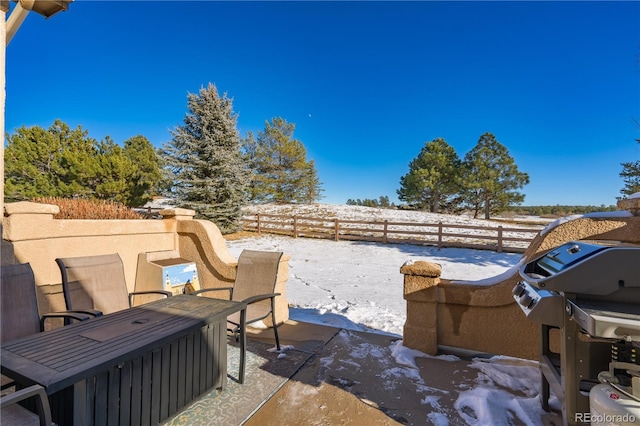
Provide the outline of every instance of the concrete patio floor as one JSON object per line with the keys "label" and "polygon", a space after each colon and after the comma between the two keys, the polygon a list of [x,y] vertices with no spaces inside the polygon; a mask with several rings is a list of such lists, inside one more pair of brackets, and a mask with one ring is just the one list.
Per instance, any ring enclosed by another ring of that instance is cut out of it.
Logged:
{"label": "concrete patio floor", "polygon": [[[434,424],[439,425],[467,425],[470,420],[477,424],[484,424],[481,418],[473,421],[477,414],[456,406],[460,394],[476,387],[482,373],[470,364],[487,355],[463,356],[420,357],[415,359],[416,369],[399,364],[391,353],[396,337],[378,334],[349,331],[308,323],[289,321],[278,328],[282,344],[300,351],[309,351],[314,355],[273,395],[248,419],[243,423],[250,426],[277,425],[395,425],[399,424],[416,425]],[[551,412],[542,416],[539,421],[545,425],[563,425],[560,413]],[[269,329],[250,333],[249,338],[273,343],[273,331]],[[514,398],[527,398],[520,392],[512,391]],[[519,418],[504,424],[524,424]],[[531,362],[523,361],[523,365],[531,367]],[[514,358],[504,362],[519,363]]]}
{"label": "concrete patio floor", "polygon": [[[559,426],[563,424],[561,415],[555,411],[524,420],[512,410],[535,406],[539,414],[539,398],[501,385],[499,380],[491,384],[491,370],[482,370],[482,363],[489,358],[487,354],[445,354],[435,357],[417,357],[411,365],[400,363],[392,352],[400,338],[386,335],[352,331],[303,322],[289,321],[279,327],[280,342],[289,350],[279,355],[268,350],[274,346],[273,329],[251,330],[248,334],[253,357],[267,362],[251,369],[242,385],[232,378],[238,371],[237,363],[229,368],[230,384],[222,393],[214,390],[195,401],[182,412],[162,424],[167,425],[222,425],[226,426],[339,425],[521,425],[526,424]],[[531,383],[531,372],[537,373],[537,365],[530,361],[504,357],[498,361],[509,367],[498,374],[512,374],[514,366],[529,370],[523,379]],[[491,411],[492,400],[507,401],[511,399],[516,403],[505,405],[504,418],[484,418],[482,411]],[[484,399],[479,405],[477,401],[468,406],[459,403],[470,391],[474,398]],[[267,389],[261,377],[277,376],[275,380],[268,380]],[[474,393],[480,382],[487,393]],[[474,412],[473,407],[481,406],[480,412]],[[246,402],[254,405],[238,407]]]}

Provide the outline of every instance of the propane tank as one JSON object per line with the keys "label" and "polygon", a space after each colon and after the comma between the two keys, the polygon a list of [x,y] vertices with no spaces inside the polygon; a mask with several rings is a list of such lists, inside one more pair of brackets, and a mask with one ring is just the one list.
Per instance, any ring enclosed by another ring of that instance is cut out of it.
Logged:
{"label": "propane tank", "polygon": [[640,425],[640,402],[635,399],[628,396],[608,384],[601,383],[593,387],[589,393],[590,407],[590,417],[588,420],[585,414],[583,419],[576,419],[586,423],[591,423],[592,426],[636,426]]}

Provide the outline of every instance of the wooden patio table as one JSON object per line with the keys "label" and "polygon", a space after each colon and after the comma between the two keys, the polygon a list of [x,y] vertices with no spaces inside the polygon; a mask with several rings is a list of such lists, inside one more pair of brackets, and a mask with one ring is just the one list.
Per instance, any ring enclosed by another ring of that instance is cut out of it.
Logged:
{"label": "wooden patio table", "polygon": [[186,295],[178,295],[100,317],[3,343],[0,353],[1,372],[23,385],[40,384],[45,388],[50,399],[53,419],[58,425],[156,424],[171,416],[199,396],[213,388],[223,389],[227,382],[227,316],[240,311],[242,324],[239,381],[243,383],[246,346],[244,327],[246,303]]}

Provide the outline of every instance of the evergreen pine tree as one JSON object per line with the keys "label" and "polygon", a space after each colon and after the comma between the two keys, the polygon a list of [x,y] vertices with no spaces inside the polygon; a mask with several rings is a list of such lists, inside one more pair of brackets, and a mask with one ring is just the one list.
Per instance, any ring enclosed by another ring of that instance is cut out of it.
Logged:
{"label": "evergreen pine tree", "polygon": [[464,199],[468,207],[474,211],[474,218],[477,218],[481,210],[483,210],[485,219],[489,219],[491,214],[499,213],[512,205],[521,203],[524,199],[524,195],[516,190],[529,183],[528,173],[520,172],[505,146],[499,143],[493,134],[485,133],[480,138],[477,144],[465,157],[465,172],[461,186]]}
{"label": "evergreen pine tree", "polygon": [[36,197],[51,197],[60,196],[58,183],[62,172],[59,156],[64,144],[63,138],[38,126],[29,128],[22,126],[13,134],[8,135],[5,151],[5,196],[8,201],[24,200]]}
{"label": "evergreen pine tree", "polygon": [[425,144],[417,157],[409,163],[409,173],[401,177],[400,183],[401,187],[397,192],[399,199],[418,209],[427,209],[431,212],[436,213],[443,211],[448,212],[456,212],[459,201],[457,197],[459,190],[459,174],[461,170],[461,161],[453,148],[443,138],[437,138]]}
{"label": "evergreen pine tree", "polygon": [[249,177],[248,180],[248,200],[259,200],[258,188],[256,186],[255,174],[259,166],[257,149],[259,148],[253,131],[249,130],[241,141],[242,157]]}
{"label": "evergreen pine tree", "polygon": [[130,206],[129,187],[130,178],[134,169],[133,163],[125,154],[123,149],[114,142],[108,135],[106,139],[98,144],[98,153],[96,157],[98,165],[98,171],[96,175],[95,188],[95,192],[96,198],[100,199],[116,201]]}
{"label": "evergreen pine tree", "polygon": [[156,190],[156,185],[161,178],[159,160],[156,151],[153,146],[147,138],[141,135],[136,136],[128,139],[124,142],[124,155],[130,160],[132,167],[128,183],[128,191],[129,199],[126,204],[132,206],[142,206],[147,202],[151,200]]}
{"label": "evergreen pine tree", "polygon": [[215,85],[210,83],[206,88],[201,88],[198,94],[189,94],[187,103],[188,111],[184,119],[184,124],[171,132],[173,138],[162,149],[161,156],[171,187],[170,196],[174,198],[179,206],[195,210],[197,214],[214,222],[223,233],[233,232],[239,228],[242,207],[246,200],[246,192],[247,171],[240,153],[240,139],[237,127],[237,115],[233,112],[232,99],[225,93],[221,98]]}
{"label": "evergreen pine tree", "polygon": [[[638,192],[640,192],[640,159],[635,161],[622,163],[623,169],[619,176],[623,178],[625,185],[621,192],[624,196],[628,196]],[[636,142],[640,144],[640,139],[636,139]]]}
{"label": "evergreen pine tree", "polygon": [[294,203],[298,202],[309,203],[320,199],[322,190],[313,160],[306,161],[306,148],[299,140],[292,138],[296,126],[277,116],[270,121],[266,121],[264,131],[259,131],[256,139],[251,135],[244,139],[243,148],[245,161],[250,165],[253,173],[253,178],[251,182],[251,200],[259,202]]}
{"label": "evergreen pine tree", "polygon": [[160,175],[156,153],[146,138],[139,136],[126,142],[124,150],[108,136],[101,142],[87,136],[88,132],[80,126],[73,130],[64,122],[57,120],[47,129],[36,126],[30,128],[24,127],[17,129],[16,133],[8,136],[8,143],[5,153],[6,162],[5,173],[5,194],[8,200],[25,200],[38,197],[87,198],[95,198],[121,202],[129,206],[140,206],[150,197],[151,188],[155,187]]}

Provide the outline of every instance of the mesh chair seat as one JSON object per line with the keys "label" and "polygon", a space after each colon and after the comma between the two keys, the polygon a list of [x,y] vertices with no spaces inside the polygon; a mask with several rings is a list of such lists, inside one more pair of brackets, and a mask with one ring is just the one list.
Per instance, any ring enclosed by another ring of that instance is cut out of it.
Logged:
{"label": "mesh chair seat", "polygon": [[[232,288],[220,288],[202,289],[192,294],[200,294],[210,292],[218,292],[228,289],[231,293],[231,300],[247,302],[246,319],[247,325],[263,320],[271,315],[277,350],[281,350],[277,328],[278,324],[275,313],[275,298],[281,294],[275,292],[280,262],[283,252],[249,250],[245,250],[239,255],[235,282]],[[239,314],[228,316],[229,330],[236,335],[239,331],[240,319]]]}
{"label": "mesh chair seat", "polygon": [[152,293],[167,297],[171,296],[170,292],[162,290],[128,293],[122,260],[118,254],[112,254],[55,259],[61,271],[64,296],[67,309],[97,314],[107,314],[131,308],[132,302],[131,297],[136,294],[147,294]]}

